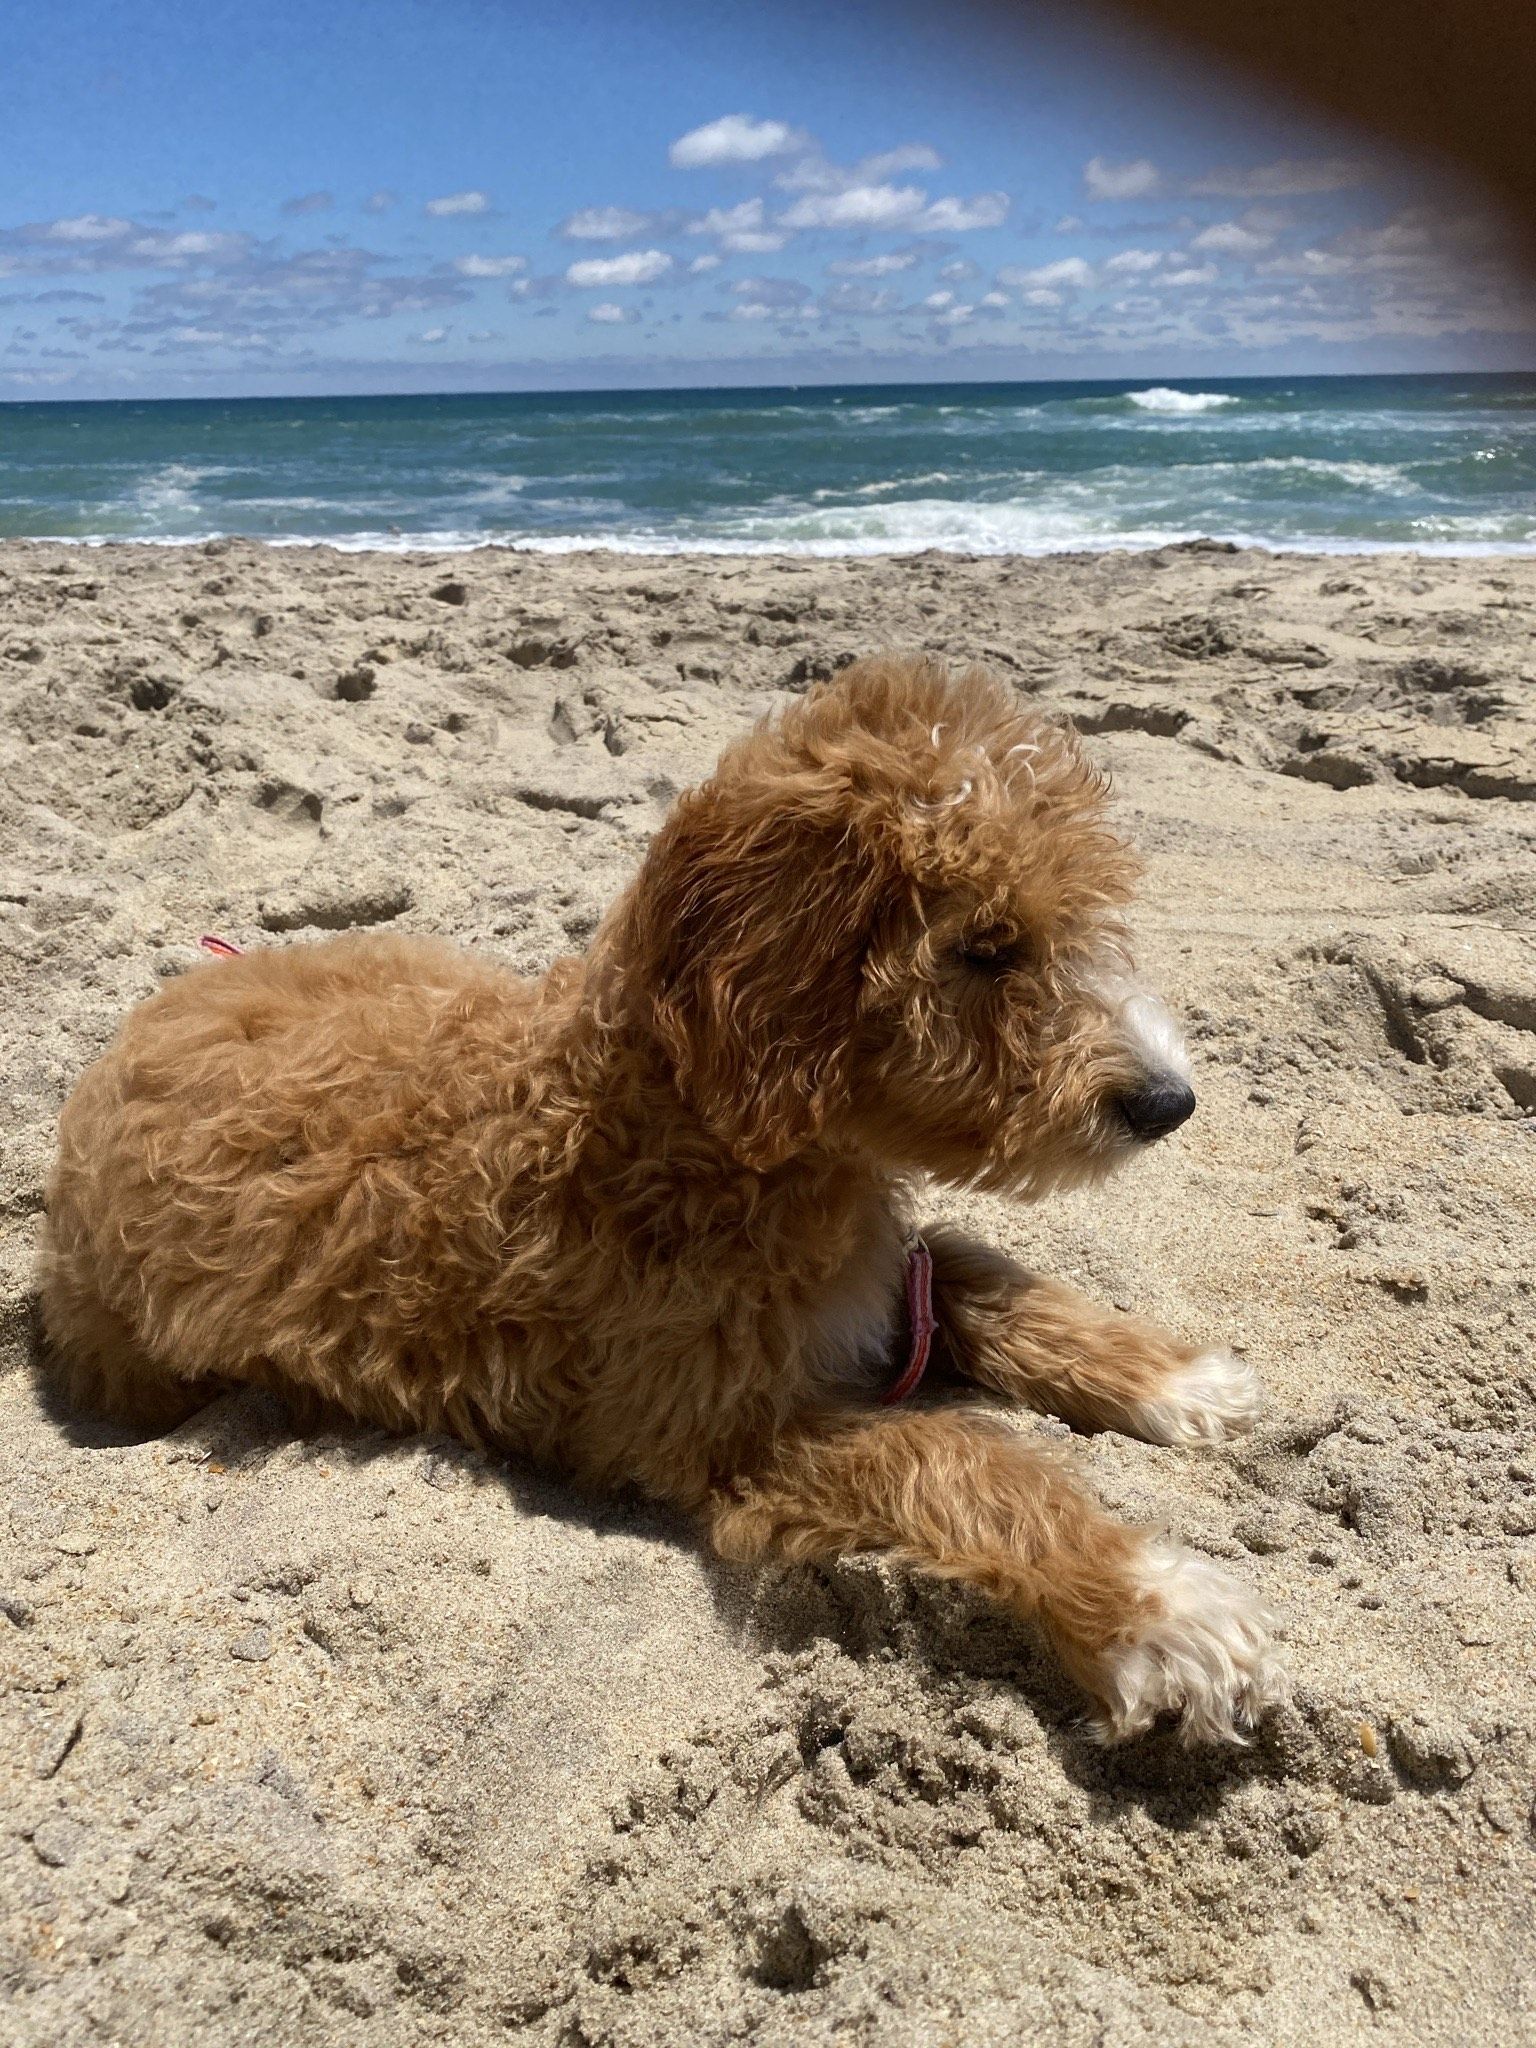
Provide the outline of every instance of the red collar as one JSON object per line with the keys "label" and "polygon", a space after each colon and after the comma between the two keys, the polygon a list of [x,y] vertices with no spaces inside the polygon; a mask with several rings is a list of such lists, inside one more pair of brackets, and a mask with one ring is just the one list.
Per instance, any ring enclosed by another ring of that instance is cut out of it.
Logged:
{"label": "red collar", "polygon": [[905,1278],[909,1333],[909,1352],[904,1370],[881,1397],[885,1405],[893,1405],[911,1398],[920,1386],[928,1365],[936,1324],[932,1302],[933,1268],[932,1255],[923,1238],[916,1236],[909,1243]]}

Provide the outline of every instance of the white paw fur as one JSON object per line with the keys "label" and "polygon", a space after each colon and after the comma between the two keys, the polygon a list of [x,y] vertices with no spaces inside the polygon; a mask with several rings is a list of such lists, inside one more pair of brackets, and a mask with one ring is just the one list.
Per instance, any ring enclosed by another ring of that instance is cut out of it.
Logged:
{"label": "white paw fur", "polygon": [[1219,1441],[1252,1430],[1263,1407],[1262,1387],[1252,1367],[1226,1350],[1212,1350],[1202,1353],[1172,1374],[1157,1397],[1128,1404],[1126,1420],[1131,1431],[1144,1440],[1164,1445],[1189,1446]]}
{"label": "white paw fur", "polygon": [[1105,1741],[1119,1741],[1143,1732],[1162,1713],[1178,1713],[1185,1743],[1243,1742],[1266,1708],[1289,1697],[1289,1678],[1273,1646],[1271,1616],[1254,1594],[1204,1557],[1162,1540],[1145,1544],[1138,1574],[1155,1610],[1133,1632],[1109,1647],[1101,1661],[1096,1688],[1101,1703],[1096,1728]]}

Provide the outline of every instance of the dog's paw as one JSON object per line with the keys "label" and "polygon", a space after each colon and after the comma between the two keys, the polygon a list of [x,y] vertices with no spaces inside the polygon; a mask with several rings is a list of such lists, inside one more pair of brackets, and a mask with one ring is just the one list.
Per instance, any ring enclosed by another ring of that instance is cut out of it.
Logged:
{"label": "dog's paw", "polygon": [[1267,1708],[1289,1697],[1289,1678],[1274,1648],[1272,1618],[1254,1594],[1207,1559],[1169,1542],[1146,1543],[1136,1572],[1149,1609],[1134,1631],[1113,1642],[1099,1659],[1093,1682],[1099,1705],[1094,1727],[1103,1740],[1114,1743],[1143,1732],[1163,1713],[1178,1714],[1185,1743],[1244,1742]]}
{"label": "dog's paw", "polygon": [[1143,1440],[1164,1445],[1189,1446],[1220,1441],[1252,1430],[1264,1406],[1262,1387],[1252,1367],[1224,1349],[1205,1351],[1172,1371],[1159,1395],[1129,1403],[1126,1412],[1126,1428]]}

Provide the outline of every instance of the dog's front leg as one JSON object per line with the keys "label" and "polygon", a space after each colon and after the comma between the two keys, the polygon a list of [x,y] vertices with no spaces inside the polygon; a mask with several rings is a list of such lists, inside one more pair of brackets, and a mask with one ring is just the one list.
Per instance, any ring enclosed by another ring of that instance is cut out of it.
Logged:
{"label": "dog's front leg", "polygon": [[955,1408],[855,1410],[810,1418],[780,1435],[764,1463],[715,1495],[710,1512],[713,1541],[724,1556],[753,1561],[772,1553],[803,1561],[878,1550],[920,1571],[973,1584],[1017,1616],[1043,1625],[1069,1673],[1095,1701],[1094,1726],[1106,1741],[1136,1734],[1163,1711],[1178,1712],[1188,1741],[1239,1739],[1268,1703],[1285,1696],[1286,1680],[1271,1647],[1268,1618],[1253,1596],[1204,1558],[1119,1524],[1088,1494],[1059,1448],[1029,1441],[999,1418]]}
{"label": "dog's front leg", "polygon": [[1056,1415],[1078,1428],[1109,1428],[1155,1443],[1185,1445],[1216,1441],[1252,1429],[1262,1406],[1262,1392],[1253,1369],[1227,1351],[1188,1345],[1136,1318],[1101,1309],[1063,1284],[1026,1270],[1005,1255],[945,1225],[923,1232],[934,1261],[934,1305],[942,1340],[956,1370],[983,1388]]}

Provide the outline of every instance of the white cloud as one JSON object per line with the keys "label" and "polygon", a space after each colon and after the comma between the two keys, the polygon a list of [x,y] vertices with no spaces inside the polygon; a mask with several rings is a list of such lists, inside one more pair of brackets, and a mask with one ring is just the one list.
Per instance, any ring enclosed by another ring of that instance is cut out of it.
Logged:
{"label": "white cloud", "polygon": [[778,218],[784,228],[874,231],[902,228],[921,233],[956,233],[999,226],[1005,221],[1011,201],[1006,193],[992,191],[969,198],[943,197],[929,204],[926,192],[915,186],[897,186],[884,182],[865,182],[809,191]]}
{"label": "white cloud", "polygon": [[[381,271],[382,257],[334,242],[285,256],[238,236],[236,252],[209,269],[195,263],[170,265],[171,275],[138,293],[134,321],[140,332],[159,333],[177,326],[222,327],[230,331],[261,320],[270,336],[280,337],[354,318],[375,319],[401,314],[431,315],[470,297],[471,285],[443,269],[415,275]],[[103,257],[92,258],[101,267],[119,268],[130,259],[114,242]]]}
{"label": "white cloud", "polygon": [[877,182],[908,171],[933,171],[942,167],[942,159],[936,150],[925,144],[907,144],[862,159],[857,168],[859,182]]}
{"label": "white cloud", "polygon": [[446,339],[449,332],[447,327],[438,326],[423,331],[416,339],[421,343],[432,345],[440,344]]}
{"label": "white cloud", "polygon": [[1271,198],[1325,193],[1360,185],[1370,177],[1370,166],[1363,161],[1345,158],[1310,159],[1285,159],[1263,166],[1248,168],[1221,168],[1189,181],[1183,189],[1191,197],[1245,198]]}
{"label": "white cloud", "polygon": [[866,285],[855,283],[840,283],[829,288],[823,303],[827,311],[835,315],[851,317],[887,314],[896,310],[900,301],[893,291],[873,291]]}
{"label": "white cloud", "polygon": [[941,198],[925,208],[912,225],[918,232],[957,233],[1001,226],[1007,217],[1011,201],[1006,193],[995,191],[964,199],[953,197]]}
{"label": "white cloud", "polygon": [[764,216],[764,203],[760,197],[754,197],[730,208],[714,207],[687,227],[690,234],[722,235],[762,226]]}
{"label": "white cloud", "polygon": [[425,214],[436,217],[470,216],[483,214],[489,210],[489,198],[483,191],[471,190],[430,199],[424,206]]}
{"label": "white cloud", "polygon": [[793,229],[856,229],[875,230],[910,225],[923,208],[926,196],[919,188],[876,184],[852,186],[834,193],[805,195],[779,217],[780,225]]}
{"label": "white cloud", "polygon": [[843,277],[876,278],[893,274],[912,268],[917,260],[916,252],[889,253],[862,259],[845,259],[831,262],[826,266],[829,274]]}
{"label": "white cloud", "polygon": [[733,293],[746,300],[765,304],[777,310],[792,311],[801,308],[812,296],[808,287],[795,279],[762,276],[737,281],[730,287]]}
{"label": "white cloud", "polygon": [[454,269],[462,276],[473,279],[500,278],[510,276],[527,268],[527,259],[519,255],[489,256],[471,254],[455,260]]}
{"label": "white cloud", "polygon": [[364,210],[371,214],[380,214],[389,210],[396,204],[397,196],[394,192],[386,189],[380,189],[373,192],[364,202]]}
{"label": "white cloud", "polygon": [[998,272],[999,281],[1005,285],[1046,290],[1055,292],[1062,288],[1075,289],[1085,288],[1093,282],[1093,270],[1086,260],[1077,255],[1028,269],[1006,268]]}
{"label": "white cloud", "polygon": [[1268,276],[1294,276],[1306,278],[1330,277],[1344,274],[1355,268],[1351,258],[1310,246],[1299,252],[1269,259],[1257,265],[1258,273]]}
{"label": "white cloud", "polygon": [[1357,227],[1345,230],[1330,245],[1331,251],[1348,258],[1357,267],[1365,271],[1429,270],[1443,275],[1447,267],[1501,255],[1501,232],[1490,216],[1471,214],[1452,215],[1417,206],[1400,212],[1380,228]]}
{"label": "white cloud", "polygon": [[192,231],[184,231],[176,234],[151,233],[139,236],[128,245],[128,254],[149,260],[177,262],[199,257],[231,256],[244,249],[244,238],[234,234]]}
{"label": "white cloud", "polygon": [[1053,231],[1058,234],[1069,234],[1081,232],[1084,228],[1085,224],[1081,216],[1073,214],[1062,215],[1056,222]]}
{"label": "white cloud", "polygon": [[746,114],[730,114],[688,132],[670,145],[668,156],[673,168],[691,169],[730,163],[756,163],[803,146],[803,139],[784,123],[772,120],[758,120]]}
{"label": "white cloud", "polygon": [[657,282],[674,268],[674,259],[666,253],[652,249],[631,252],[611,258],[584,259],[569,266],[565,274],[567,282],[580,288],[595,288],[645,285]]}
{"label": "white cloud", "polygon": [[717,253],[705,253],[691,260],[687,267],[689,275],[697,275],[718,268],[724,259]]}
{"label": "white cloud", "polygon": [[1210,264],[1190,266],[1164,272],[1160,281],[1169,286],[1181,287],[1203,285],[1214,282],[1218,275],[1217,266]]}
{"label": "white cloud", "polygon": [[1039,308],[1058,308],[1065,302],[1061,292],[1045,288],[1033,288],[1023,293],[1023,302],[1027,305]]}
{"label": "white cloud", "polygon": [[689,234],[708,234],[718,237],[723,248],[736,253],[769,253],[782,248],[789,236],[765,224],[763,200],[753,197],[731,208],[714,208],[688,226]]}
{"label": "white cloud", "polygon": [[759,321],[773,318],[780,314],[782,310],[768,305],[760,301],[744,301],[732,307],[730,317],[742,321]]}
{"label": "white cloud", "polygon": [[647,232],[650,225],[648,216],[620,206],[606,206],[578,210],[561,222],[557,231],[563,238],[571,240],[617,241],[632,239]]}
{"label": "white cloud", "polygon": [[853,184],[871,181],[860,178],[847,169],[833,164],[817,149],[812,150],[774,175],[773,183],[778,190],[789,192],[832,192],[842,190]]}
{"label": "white cloud", "polygon": [[922,302],[925,308],[935,311],[939,311],[951,305],[954,300],[954,294],[947,290],[940,290],[927,295]]}
{"label": "white cloud", "polygon": [[1090,200],[1101,201],[1127,200],[1148,196],[1159,188],[1160,175],[1155,165],[1147,159],[1139,159],[1123,164],[1115,165],[1096,155],[1084,168],[1083,179],[1086,195]]}
{"label": "white cloud", "polygon": [[1233,255],[1249,255],[1268,247],[1273,241],[1273,235],[1235,222],[1224,222],[1207,227],[1194,236],[1191,246],[1195,249]]}
{"label": "white cloud", "polygon": [[589,321],[599,324],[625,324],[637,317],[632,311],[616,303],[604,301],[597,304],[588,309],[586,317]]}
{"label": "white cloud", "polygon": [[1141,274],[1156,268],[1163,260],[1162,252],[1133,248],[1121,252],[1108,259],[1104,267],[1107,272],[1115,276]]}
{"label": "white cloud", "polygon": [[79,216],[60,218],[50,223],[44,232],[46,239],[65,242],[94,243],[119,239],[133,232],[133,223],[124,219],[93,214],[86,214]]}
{"label": "white cloud", "polygon": [[0,230],[0,275],[80,274],[144,268],[180,269],[207,262],[225,268],[252,259],[253,238],[243,233],[146,227],[127,219],[90,213]]}
{"label": "white cloud", "polygon": [[938,170],[943,162],[937,152],[926,144],[907,144],[869,155],[850,167],[834,164],[816,147],[775,176],[774,183],[779,189],[791,192],[838,192],[857,186],[883,183],[903,173],[916,170]]}
{"label": "white cloud", "polygon": [[985,294],[979,302],[981,306],[990,309],[997,309],[1005,307],[1010,303],[1005,293],[993,290]]}

